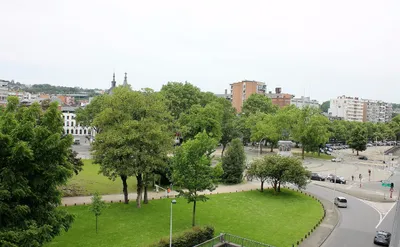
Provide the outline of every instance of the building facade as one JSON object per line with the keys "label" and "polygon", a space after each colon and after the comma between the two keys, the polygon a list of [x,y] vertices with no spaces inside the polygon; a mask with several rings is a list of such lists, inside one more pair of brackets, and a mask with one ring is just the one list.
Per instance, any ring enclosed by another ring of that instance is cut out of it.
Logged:
{"label": "building facade", "polygon": [[231,88],[231,93],[232,105],[236,110],[239,114],[241,111],[243,106],[243,102],[249,98],[251,94],[260,94],[265,95],[266,91],[266,87],[265,83],[256,81],[245,80],[243,81],[230,84]]}
{"label": "building facade", "polygon": [[328,111],[329,116],[332,117],[341,118],[341,119],[349,121],[362,122],[364,121],[364,101],[357,97],[338,96],[337,99],[331,99],[330,102],[330,107]]}
{"label": "building facade", "polygon": [[95,134],[91,129],[90,127],[81,126],[80,124],[76,122],[76,116],[75,112],[78,107],[61,107],[64,123],[64,134],[70,134],[76,136],[88,136],[92,140]]}
{"label": "building facade", "polygon": [[382,101],[372,100],[364,100],[364,117],[363,121],[366,122],[371,122],[375,123],[382,122],[390,122],[392,118],[393,111],[391,103],[387,103]]}
{"label": "building facade", "polygon": [[7,101],[8,94],[9,92],[8,85],[8,81],[2,80],[0,80],[0,105],[6,105]]}
{"label": "building facade", "polygon": [[310,97],[307,97],[301,96],[301,98],[292,98],[291,101],[291,105],[295,105],[296,107],[301,109],[307,106],[314,108],[319,108],[320,106],[317,100],[311,100]]}
{"label": "building facade", "polygon": [[268,92],[269,93],[265,95],[270,98],[272,102],[272,104],[276,105],[281,108],[282,108],[291,104],[291,101],[294,97],[295,96],[287,93],[282,93],[282,88],[278,87],[276,88],[275,89],[275,93],[272,93],[272,91]]}

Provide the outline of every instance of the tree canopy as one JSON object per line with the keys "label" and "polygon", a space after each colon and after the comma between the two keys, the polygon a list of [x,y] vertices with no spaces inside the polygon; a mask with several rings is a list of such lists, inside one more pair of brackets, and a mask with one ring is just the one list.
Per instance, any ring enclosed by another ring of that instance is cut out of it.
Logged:
{"label": "tree canopy", "polygon": [[258,112],[265,113],[275,113],[279,108],[275,105],[273,105],[271,99],[261,94],[253,94],[248,97],[248,99],[243,103],[242,112],[243,114],[248,115],[254,114]]}
{"label": "tree canopy", "polygon": [[359,155],[359,151],[365,151],[367,147],[366,148],[367,142],[367,131],[366,127],[360,124],[356,124],[358,125],[351,131],[349,141],[349,147],[357,151],[357,155]]}
{"label": "tree canopy", "polygon": [[65,211],[57,208],[61,203],[61,193],[57,187],[65,184],[73,174],[74,168],[69,159],[71,154],[72,136],[63,136],[63,121],[57,103],[51,103],[46,111],[42,111],[40,105],[36,103],[29,107],[19,106],[17,97],[10,97],[4,114],[0,115],[0,245],[20,247],[29,246],[41,246],[47,242],[49,242],[63,230],[68,230],[73,220],[73,216]]}
{"label": "tree canopy", "polygon": [[246,156],[243,145],[240,139],[233,139],[228,147],[226,155],[222,157],[222,166],[223,170],[222,181],[228,184],[237,184],[242,182],[243,178],[243,173],[245,168]]}

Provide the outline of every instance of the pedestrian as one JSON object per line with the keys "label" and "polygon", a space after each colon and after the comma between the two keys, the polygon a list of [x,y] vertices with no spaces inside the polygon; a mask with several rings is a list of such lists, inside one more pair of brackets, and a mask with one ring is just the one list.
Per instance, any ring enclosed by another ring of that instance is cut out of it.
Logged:
{"label": "pedestrian", "polygon": [[352,181],[354,181],[354,175],[350,176],[352,177]]}

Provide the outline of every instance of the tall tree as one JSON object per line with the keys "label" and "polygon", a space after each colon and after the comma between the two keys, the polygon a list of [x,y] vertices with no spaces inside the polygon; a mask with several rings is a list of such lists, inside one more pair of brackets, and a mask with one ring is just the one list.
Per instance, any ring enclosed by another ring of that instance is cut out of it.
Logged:
{"label": "tall tree", "polygon": [[224,154],[225,149],[228,143],[232,141],[235,137],[236,138],[240,137],[240,132],[238,124],[238,118],[236,115],[236,109],[232,106],[231,102],[225,99],[221,98],[220,97],[217,101],[222,105],[222,109],[221,130],[221,134],[222,134],[220,142],[222,145],[222,149],[221,156],[225,155]]}
{"label": "tall tree", "polygon": [[167,110],[162,95],[151,91],[132,91],[128,88],[124,87],[119,87],[114,89],[114,93],[106,98],[104,102],[104,110],[97,115],[93,124],[102,130],[96,137],[96,141],[92,146],[95,163],[100,164],[100,170],[102,174],[113,180],[120,176],[122,183],[125,203],[128,203],[128,192],[127,181],[128,177],[135,176],[137,180],[137,197],[136,201],[137,207],[141,207],[141,202],[143,190],[145,185],[144,180],[146,175],[155,171],[157,167],[165,165],[166,156],[172,147],[172,136],[170,128],[171,118]]}
{"label": "tall tree", "polygon": [[[281,136],[277,127],[278,124],[275,119],[274,115],[258,112],[249,116],[247,124],[251,130],[251,140],[255,142],[260,142],[260,143],[264,140],[271,142],[271,149],[273,152],[273,145],[276,144]],[[260,154],[262,151],[262,145],[258,145],[260,146]]]}
{"label": "tall tree", "polygon": [[190,108],[194,105],[202,103],[202,100],[207,96],[203,96],[199,88],[187,82],[183,83],[175,82],[168,82],[167,84],[162,86],[161,91],[160,91],[167,100],[167,106],[170,111],[172,115],[176,120],[179,119],[181,114],[188,112]]}
{"label": "tall tree", "polygon": [[97,115],[103,110],[105,105],[104,102],[107,99],[108,95],[100,95],[93,98],[90,103],[83,108],[78,108],[76,111],[76,121],[82,125],[83,126],[87,126],[92,128],[94,132],[98,133],[101,131],[98,127],[94,125],[94,120]]}
{"label": "tall tree", "polygon": [[302,144],[302,157],[304,160],[304,152],[315,151],[319,150],[322,144],[325,144],[329,139],[330,134],[328,130],[328,127],[330,123],[327,118],[319,114],[319,110],[308,107],[301,109],[298,115],[298,120],[294,129],[293,135],[294,139]]}
{"label": "tall tree", "polygon": [[210,199],[204,195],[199,195],[198,193],[205,190],[213,191],[216,187],[216,182],[218,178],[215,171],[211,166],[212,154],[215,150],[217,142],[215,139],[209,137],[205,131],[201,132],[194,139],[186,142],[181,146],[175,149],[174,155],[172,159],[173,163],[173,171],[172,176],[174,184],[182,188],[179,192],[180,196],[185,197],[189,203],[193,202],[192,226],[195,226],[196,210],[197,201],[205,201]]}
{"label": "tall tree", "polygon": [[359,155],[359,151],[364,151],[366,150],[367,140],[367,131],[365,127],[360,124],[358,124],[351,132],[349,142],[350,149],[351,148],[357,151],[357,156]]}
{"label": "tall tree", "polygon": [[397,116],[393,118],[391,122],[389,124],[389,128],[394,132],[396,140],[400,140],[400,115],[397,115]]}
{"label": "tall tree", "polygon": [[223,107],[220,103],[216,102],[212,102],[204,107],[197,105],[193,105],[188,113],[182,114],[179,120],[181,126],[184,139],[192,139],[199,133],[205,131],[209,136],[215,138],[218,142],[221,138],[222,134],[221,126],[223,113]]}
{"label": "tall tree", "polygon": [[322,103],[320,107],[321,111],[327,113],[328,113],[328,111],[330,107],[330,101],[326,101]]}
{"label": "tall tree", "polygon": [[255,114],[256,112],[269,113],[275,113],[279,108],[275,105],[273,105],[271,99],[261,94],[253,94],[249,96],[249,98],[243,103],[242,112],[243,114],[248,115]]}
{"label": "tall tree", "polygon": [[234,139],[230,144],[227,150],[226,155],[222,157],[222,166],[223,170],[222,181],[228,184],[237,184],[242,182],[243,178],[243,174],[245,167],[246,157],[243,145],[240,139]]}
{"label": "tall tree", "polygon": [[36,103],[27,108],[19,106],[17,97],[10,97],[4,114],[0,116],[0,246],[7,246],[23,247],[32,246],[42,246],[47,242],[49,242],[63,230],[68,230],[73,221],[73,216],[62,209],[57,208],[61,203],[61,193],[58,188],[66,183],[73,174],[73,166],[68,159],[72,142],[72,136],[63,136],[63,121],[57,103],[51,103],[46,111],[42,112],[40,105]]}

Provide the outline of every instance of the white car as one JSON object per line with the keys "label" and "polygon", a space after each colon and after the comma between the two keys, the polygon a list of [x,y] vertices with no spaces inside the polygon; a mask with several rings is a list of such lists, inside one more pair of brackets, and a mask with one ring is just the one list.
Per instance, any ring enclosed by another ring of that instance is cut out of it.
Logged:
{"label": "white car", "polygon": [[336,197],[334,200],[334,204],[338,207],[347,208],[347,199],[343,197]]}
{"label": "white car", "polygon": [[340,162],[343,160],[339,158],[334,158],[330,161],[335,162]]}

